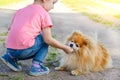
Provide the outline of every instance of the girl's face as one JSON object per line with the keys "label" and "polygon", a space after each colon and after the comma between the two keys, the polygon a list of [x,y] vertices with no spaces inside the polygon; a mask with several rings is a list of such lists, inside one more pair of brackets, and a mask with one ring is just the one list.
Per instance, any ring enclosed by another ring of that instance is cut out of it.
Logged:
{"label": "girl's face", "polygon": [[44,5],[43,6],[46,11],[48,11],[54,8],[54,4],[59,0],[44,0]]}

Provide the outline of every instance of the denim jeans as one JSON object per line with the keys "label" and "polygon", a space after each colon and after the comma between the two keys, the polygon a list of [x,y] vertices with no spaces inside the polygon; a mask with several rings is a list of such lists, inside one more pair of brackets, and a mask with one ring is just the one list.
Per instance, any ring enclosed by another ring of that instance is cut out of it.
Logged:
{"label": "denim jeans", "polygon": [[17,59],[18,60],[24,60],[29,59],[33,59],[33,61],[43,62],[48,52],[48,44],[45,43],[43,38],[42,33],[39,33],[41,34],[36,37],[34,45],[31,47],[26,49],[22,49],[18,50],[19,49],[13,49],[7,48],[6,53],[7,55],[9,53],[12,57]]}

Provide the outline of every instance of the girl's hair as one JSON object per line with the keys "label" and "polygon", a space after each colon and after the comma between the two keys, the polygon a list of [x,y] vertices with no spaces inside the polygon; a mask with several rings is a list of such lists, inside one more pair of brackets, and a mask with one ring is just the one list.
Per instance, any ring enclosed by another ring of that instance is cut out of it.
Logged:
{"label": "girl's hair", "polygon": [[34,0],[34,2],[36,1],[40,2],[38,1],[44,1],[42,0]]}
{"label": "girl's hair", "polygon": [[[40,1],[40,0],[34,0],[34,1]],[[42,0],[41,0],[42,1]]]}
{"label": "girl's hair", "polygon": [[37,1],[39,0],[35,0],[33,1]]}

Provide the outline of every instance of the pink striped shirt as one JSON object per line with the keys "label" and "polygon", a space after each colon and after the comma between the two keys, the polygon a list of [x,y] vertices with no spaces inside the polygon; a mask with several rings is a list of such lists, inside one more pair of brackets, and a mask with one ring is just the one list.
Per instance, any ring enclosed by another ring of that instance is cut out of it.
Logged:
{"label": "pink striped shirt", "polygon": [[18,49],[23,49],[28,48],[34,45],[35,40],[36,36],[38,36],[42,30],[43,28],[48,27],[52,27],[53,23],[52,25],[51,19],[48,13],[44,8],[39,5],[35,4],[31,4],[33,5],[30,5],[22,9],[18,10],[15,14],[13,18],[12,23],[10,27],[10,29],[8,33],[8,36],[6,40],[6,46],[7,48]]}

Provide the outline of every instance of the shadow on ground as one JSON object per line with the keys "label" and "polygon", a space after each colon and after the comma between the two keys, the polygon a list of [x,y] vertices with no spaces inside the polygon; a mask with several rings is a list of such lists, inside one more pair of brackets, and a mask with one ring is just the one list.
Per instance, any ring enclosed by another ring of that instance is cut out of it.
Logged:
{"label": "shadow on ground", "polygon": [[[98,38],[97,39],[103,43],[108,48],[111,55],[113,59],[113,62],[114,68],[105,70],[105,71],[93,73],[77,76],[72,76],[68,73],[70,72],[64,72],[54,71],[54,67],[49,68],[51,69],[51,70],[50,74],[42,76],[36,77],[29,76],[28,74],[27,74],[30,68],[31,62],[31,60],[27,60],[23,62],[22,63],[23,71],[21,72],[14,72],[12,71],[8,68],[2,63],[0,61],[0,80],[8,80],[13,76],[23,76],[21,77],[25,79],[23,80],[120,80],[120,60],[120,45],[119,41],[120,41],[119,35],[120,37],[120,33],[118,30],[109,28],[105,26],[98,23],[96,23],[92,21],[86,17],[80,14],[76,13],[50,13],[54,26],[52,30],[52,33],[55,34],[57,39],[62,42],[65,43],[66,38],[74,31],[80,31],[87,35],[92,36],[94,39],[97,35]],[[7,31],[7,26],[9,25],[14,12],[15,12],[14,10],[0,9],[0,32]],[[0,55],[4,54],[5,50],[5,49],[2,44],[0,47]]]}

